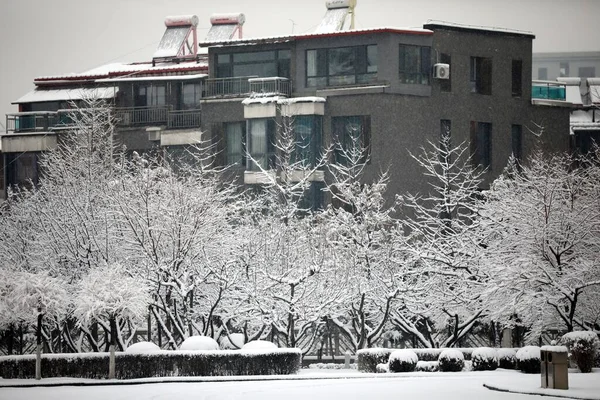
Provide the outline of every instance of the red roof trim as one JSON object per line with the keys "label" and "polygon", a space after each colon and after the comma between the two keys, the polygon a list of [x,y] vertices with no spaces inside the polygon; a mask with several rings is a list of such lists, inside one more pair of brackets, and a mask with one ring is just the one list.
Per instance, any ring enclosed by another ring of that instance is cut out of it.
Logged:
{"label": "red roof trim", "polygon": [[359,31],[343,31],[327,33],[318,33],[301,35],[295,36],[296,41],[297,40],[321,38],[343,36],[364,35],[366,34],[391,33],[403,34],[420,35],[431,35],[434,33],[431,31],[426,31],[410,30],[387,28],[381,28],[377,29],[367,29]]}
{"label": "red roof trim", "polygon": [[153,69],[132,71],[127,71],[109,72],[108,74],[92,75],[83,75],[65,76],[47,77],[35,78],[34,82],[68,81],[76,81],[100,79],[125,76],[135,74],[161,75],[167,73],[172,73],[196,71],[208,71],[208,66],[202,65],[197,65],[199,66],[176,68],[168,68],[157,70]]}

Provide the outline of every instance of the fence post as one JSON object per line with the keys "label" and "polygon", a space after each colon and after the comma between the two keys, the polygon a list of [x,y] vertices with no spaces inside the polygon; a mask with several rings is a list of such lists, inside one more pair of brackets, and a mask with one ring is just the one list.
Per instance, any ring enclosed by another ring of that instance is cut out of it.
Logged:
{"label": "fence post", "polygon": [[349,369],[350,367],[351,354],[350,350],[347,350],[345,353],[345,363],[344,365],[345,369]]}

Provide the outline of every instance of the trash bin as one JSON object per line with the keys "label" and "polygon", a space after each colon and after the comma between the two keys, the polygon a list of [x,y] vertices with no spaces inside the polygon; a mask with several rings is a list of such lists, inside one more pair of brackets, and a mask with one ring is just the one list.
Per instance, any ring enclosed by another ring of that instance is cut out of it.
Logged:
{"label": "trash bin", "polygon": [[564,346],[543,346],[540,350],[541,372],[541,388],[562,389],[568,389],[568,349]]}

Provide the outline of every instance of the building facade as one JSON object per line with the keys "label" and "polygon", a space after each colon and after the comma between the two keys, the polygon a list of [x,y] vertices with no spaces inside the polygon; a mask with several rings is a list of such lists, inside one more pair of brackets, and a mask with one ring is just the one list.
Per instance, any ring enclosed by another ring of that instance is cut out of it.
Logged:
{"label": "building facade", "polygon": [[[532,34],[528,33],[431,22],[419,29],[381,28],[325,32],[254,39],[210,39],[198,44],[206,51],[184,59],[163,57],[150,63],[110,65],[80,74],[35,78],[36,90],[17,100],[19,112],[7,116],[7,133],[1,136],[2,153],[1,196],[6,196],[6,187],[36,181],[38,155],[57,146],[57,137],[68,127],[61,115],[76,102],[84,103],[86,97],[99,97],[110,101],[117,121],[115,139],[131,151],[163,150],[178,153],[176,149],[204,141],[214,143],[214,161],[221,166],[227,166],[246,185],[262,184],[261,174],[276,169],[274,139],[280,133],[282,117],[292,116],[297,139],[304,142],[302,156],[309,165],[327,147],[344,148],[356,142],[368,149],[370,160],[365,171],[365,180],[374,179],[381,171],[389,170],[391,175],[389,190],[391,195],[426,190],[422,172],[411,157],[430,141],[438,142],[441,134],[450,134],[454,144],[464,143],[469,146],[473,163],[485,168],[488,183],[503,170],[511,154],[522,159],[539,146],[548,151],[568,151],[573,142],[569,134],[569,116],[572,104],[565,100],[537,99],[532,87]],[[314,175],[313,207],[321,206],[324,200],[318,193],[326,174]]]}

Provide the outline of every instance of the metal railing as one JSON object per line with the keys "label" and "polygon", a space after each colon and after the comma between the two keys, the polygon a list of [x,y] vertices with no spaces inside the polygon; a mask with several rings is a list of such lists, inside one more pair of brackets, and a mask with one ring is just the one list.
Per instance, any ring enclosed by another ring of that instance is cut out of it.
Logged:
{"label": "metal railing", "polygon": [[566,101],[566,85],[564,82],[548,81],[532,80],[532,99],[542,99],[553,100]]}
{"label": "metal railing", "polygon": [[58,124],[60,118],[58,112],[20,112],[22,113],[6,114],[6,132],[25,132],[48,131]]}
{"label": "metal railing", "polygon": [[171,106],[160,106],[156,107],[139,107],[117,108],[115,110],[115,116],[117,121],[117,125],[126,127],[151,124],[166,125],[168,124],[168,115],[172,108]]}
{"label": "metal railing", "polygon": [[289,97],[291,94],[291,82],[289,79],[280,77],[269,77],[267,78],[252,78],[248,79],[250,91],[251,94],[256,95],[271,96],[280,95]]}
{"label": "metal railing", "polygon": [[258,76],[244,76],[246,77],[221,78],[207,79],[204,84],[204,90],[203,97],[237,97],[251,93],[250,92],[250,85],[248,81],[251,78],[255,78]]}
{"label": "metal railing", "polygon": [[176,128],[187,128],[200,127],[201,121],[201,110],[197,109],[191,110],[184,110],[170,111],[168,115],[168,121],[167,128],[171,129]]}

